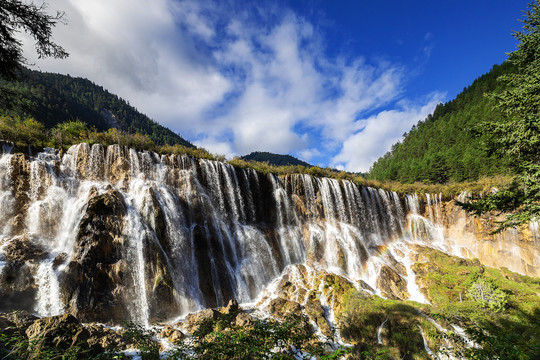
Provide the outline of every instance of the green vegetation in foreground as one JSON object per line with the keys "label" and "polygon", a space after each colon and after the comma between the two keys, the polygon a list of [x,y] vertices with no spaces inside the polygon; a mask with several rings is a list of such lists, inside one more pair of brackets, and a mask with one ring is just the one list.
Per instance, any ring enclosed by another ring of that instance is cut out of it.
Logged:
{"label": "green vegetation in foreground", "polygon": [[[418,359],[427,360],[432,359],[425,350],[421,332],[423,332],[431,349],[436,349],[443,345],[434,325],[418,312],[417,308],[419,304],[400,301],[383,299],[377,296],[353,291],[346,295],[344,310],[340,318],[341,335],[344,340],[354,345],[354,353],[357,359]],[[381,331],[382,344],[378,344],[378,331],[383,322],[385,323]]]}
{"label": "green vegetation in foreground", "polygon": [[477,135],[477,125],[485,121],[500,122],[503,116],[500,110],[496,109],[494,100],[484,95],[494,91],[500,91],[504,86],[496,80],[500,75],[510,73],[514,67],[507,62],[501,65],[495,65],[490,72],[478,78],[453,100],[437,106],[433,113],[413,127],[409,132],[404,134],[404,140],[393,145],[390,151],[380,158],[372,165],[368,177],[382,181],[399,181],[403,183],[421,182],[426,183],[438,183],[475,181],[482,177],[498,175],[508,175],[508,168],[511,160],[508,156],[500,157],[485,150],[485,143],[492,135],[486,134]]}
{"label": "green vegetation in foreground", "polygon": [[298,165],[306,167],[313,167],[308,163],[298,159],[290,155],[284,155],[267,152],[262,152],[256,151],[247,155],[241,156],[240,159],[248,161],[266,162],[272,165],[281,166],[293,165],[292,166]]}
{"label": "green vegetation in foreground", "polygon": [[[241,326],[234,323],[234,314],[217,319],[204,319],[198,322],[192,336],[178,342],[175,349],[160,354],[160,344],[154,340],[155,332],[132,323],[127,323],[123,332],[125,340],[139,350],[139,356],[144,360],[158,360],[164,358],[172,360],[202,360],[227,359],[240,360],[271,359],[280,360],[311,359],[313,355],[320,360],[338,359],[350,351],[346,348],[333,349],[327,344],[322,342],[314,335],[307,320],[300,316],[291,315],[282,321],[251,318],[248,324]],[[104,352],[97,353],[87,346],[83,341],[73,344],[68,341],[77,337],[79,328],[61,329],[55,338],[36,338],[29,341],[20,330],[9,328],[0,335],[0,355],[2,359],[10,360],[21,359],[42,359],[50,360],[57,359],[70,360],[81,359],[94,360],[117,359],[131,359],[132,357],[115,348],[111,348]]]}
{"label": "green vegetation in foreground", "polygon": [[16,81],[0,81],[0,87],[11,93],[11,100],[9,106],[5,106],[8,110],[1,111],[2,105],[0,101],[0,114],[23,118],[32,118],[43,124],[45,128],[51,129],[59,124],[69,122],[83,122],[90,128],[95,128],[100,131],[105,131],[113,126],[123,132],[147,135],[156,145],[180,145],[193,148],[193,145],[172,131],[160,125],[140,112],[124,100],[86,79],[51,73],[46,73],[24,69]]}
{"label": "green vegetation in foreground", "polygon": [[[476,260],[467,260],[451,256],[423,246],[420,250],[421,262],[414,265],[413,269],[423,293],[432,305],[422,305],[416,303],[382,299],[353,291],[346,296],[345,309],[340,318],[342,337],[355,345],[354,352],[360,359],[374,359],[373,352],[385,350],[388,359],[429,359],[423,348],[420,332],[421,328],[432,351],[446,347],[448,340],[454,348],[445,352],[454,352],[459,358],[512,360],[537,359],[540,355],[540,279],[520,275],[505,269],[494,269],[483,266]],[[452,323],[465,328],[469,337],[483,348],[468,348],[461,337],[451,331],[442,335],[418,310],[450,329]],[[383,345],[377,343],[377,330],[384,320],[388,319],[382,331]],[[479,283],[484,295],[479,297],[478,289]]]}

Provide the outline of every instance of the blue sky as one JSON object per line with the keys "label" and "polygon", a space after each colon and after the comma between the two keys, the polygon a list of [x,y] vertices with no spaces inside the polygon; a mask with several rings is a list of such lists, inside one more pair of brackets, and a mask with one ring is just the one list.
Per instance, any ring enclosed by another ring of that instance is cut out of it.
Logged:
{"label": "blue sky", "polygon": [[[475,79],[506,58],[505,52],[513,50],[516,43],[510,32],[521,28],[518,20],[527,6],[526,0],[383,1],[337,0],[254,1],[138,0],[50,0],[49,10],[64,10],[69,23],[55,28],[54,37],[72,55],[66,60],[35,60],[38,69],[88,78],[124,98],[141,111],[194,143],[211,151],[231,157],[257,150],[291,154],[313,164],[363,172],[413,125],[427,116],[439,102],[450,100]],[[32,61],[31,42],[25,41],[28,56]]]}

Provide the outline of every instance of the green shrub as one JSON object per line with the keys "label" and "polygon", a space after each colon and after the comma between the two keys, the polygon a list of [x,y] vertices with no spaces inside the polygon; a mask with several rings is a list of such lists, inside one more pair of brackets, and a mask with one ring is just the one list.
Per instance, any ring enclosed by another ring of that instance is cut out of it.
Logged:
{"label": "green shrub", "polygon": [[467,296],[474,301],[480,305],[481,307],[488,308],[496,312],[503,311],[506,305],[507,301],[507,295],[502,291],[494,286],[491,282],[486,280],[482,278],[478,278],[469,288],[467,291]]}

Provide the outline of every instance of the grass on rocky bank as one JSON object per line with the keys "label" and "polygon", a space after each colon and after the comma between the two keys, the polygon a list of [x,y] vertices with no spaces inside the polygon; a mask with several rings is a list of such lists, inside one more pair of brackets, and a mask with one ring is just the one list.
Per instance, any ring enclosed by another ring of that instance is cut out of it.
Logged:
{"label": "grass on rocky bank", "polygon": [[326,177],[341,180],[348,180],[362,186],[369,186],[396,192],[400,194],[425,193],[436,194],[441,193],[446,199],[454,198],[463,191],[467,191],[479,194],[491,191],[495,187],[501,187],[510,183],[511,178],[502,176],[487,178],[482,178],[472,182],[437,184],[423,183],[404,184],[399,182],[382,182],[366,179],[363,175],[328,168],[299,166],[277,166],[264,162],[246,161],[237,157],[227,161],[223,155],[215,155],[202,148],[191,148],[179,145],[165,145],[159,146],[153,143],[147,135],[136,133],[126,133],[113,128],[105,132],[99,132],[94,128],[90,129],[85,123],[78,121],[63,123],[50,130],[46,129],[44,125],[33,119],[22,119],[18,117],[0,116],[0,139],[12,142],[18,147],[51,147],[65,151],[72,145],[85,142],[91,144],[99,143],[105,146],[116,144],[133,148],[140,151],[146,150],[156,152],[160,154],[184,154],[196,158],[223,161],[240,168],[251,168],[259,172],[276,174],[282,176],[292,174],[306,174],[318,177]]}
{"label": "grass on rocky bank", "polygon": [[[369,296],[354,291],[347,294],[344,309],[340,317],[340,326],[343,339],[355,344],[355,354],[361,359],[371,359],[361,355],[367,351],[384,350],[388,359],[431,359],[423,349],[422,331],[431,350],[435,351],[446,348],[445,352],[454,354],[459,358],[513,360],[540,359],[540,278],[533,278],[515,273],[505,269],[496,269],[483,266],[478,261],[458,258],[427,247],[419,249],[420,257],[413,266],[419,286],[431,305],[384,299],[377,296]],[[483,289],[485,299],[489,298],[489,292],[500,294],[504,300],[496,307],[472,295],[478,284],[491,284]],[[462,337],[452,327],[452,323],[465,328],[467,336],[482,347],[469,347]],[[450,330],[446,333],[439,332],[428,317]],[[382,345],[377,341],[377,330],[386,319],[382,332]]]}

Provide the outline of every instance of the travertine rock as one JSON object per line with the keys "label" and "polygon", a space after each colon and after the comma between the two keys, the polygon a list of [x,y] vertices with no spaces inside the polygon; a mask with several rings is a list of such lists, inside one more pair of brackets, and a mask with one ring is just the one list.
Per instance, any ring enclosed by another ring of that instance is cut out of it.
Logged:
{"label": "travertine rock", "polygon": [[407,288],[407,284],[405,280],[396,272],[388,266],[384,265],[381,268],[377,282],[378,287],[386,298],[404,300],[408,299],[409,295]]}

